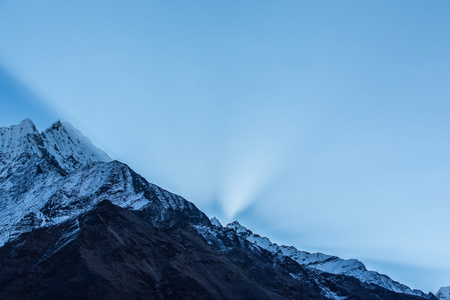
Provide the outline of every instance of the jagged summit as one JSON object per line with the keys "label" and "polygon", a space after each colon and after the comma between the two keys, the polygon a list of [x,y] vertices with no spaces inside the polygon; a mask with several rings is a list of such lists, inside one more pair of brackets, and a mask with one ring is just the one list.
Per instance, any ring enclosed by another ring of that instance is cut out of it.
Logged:
{"label": "jagged summit", "polygon": [[93,145],[91,141],[69,123],[58,120],[40,134],[31,120],[27,118],[18,124],[7,127],[0,128],[0,162],[4,166],[15,159],[21,154],[36,155],[39,157],[51,156],[58,162],[59,166],[67,172],[70,172],[83,165],[89,165],[98,162],[107,162],[112,160],[106,153]]}
{"label": "jagged summit", "polygon": [[74,170],[81,165],[86,165],[98,162],[107,162],[112,160],[106,153],[93,145],[91,141],[69,123],[57,120],[53,125],[42,133],[44,143],[49,153],[54,156],[62,168],[69,172]]}
{"label": "jagged summit", "polygon": [[44,226],[55,225],[92,209],[99,201],[108,200],[122,207],[136,210],[148,208],[159,212],[158,219],[165,219],[173,210],[188,211],[190,216],[203,220],[208,218],[192,204],[181,197],[170,193],[150,183],[134,172],[125,164],[112,160],[107,154],[93,145],[91,141],[69,123],[57,121],[42,133],[38,132],[31,120],[27,119],[18,124],[1,129],[2,152],[0,152],[0,246],[23,233]]}
{"label": "jagged summit", "polygon": [[8,150],[5,148],[15,148],[18,146],[17,141],[22,138],[30,134],[38,133],[34,124],[30,119],[25,119],[17,125],[13,125],[8,127],[0,127],[1,142],[0,147],[1,153],[4,153]]}
{"label": "jagged summit", "polygon": [[35,154],[41,157],[43,154],[40,148],[42,146],[42,142],[34,124],[30,119],[25,119],[17,125],[13,125],[9,127],[0,127],[0,160],[4,162],[9,159],[13,159],[22,153]]}

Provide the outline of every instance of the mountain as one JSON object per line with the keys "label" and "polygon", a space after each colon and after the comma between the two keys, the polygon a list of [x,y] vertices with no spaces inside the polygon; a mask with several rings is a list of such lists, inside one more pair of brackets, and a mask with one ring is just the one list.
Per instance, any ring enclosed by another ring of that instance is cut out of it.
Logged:
{"label": "mountain", "polygon": [[57,122],[43,132],[39,133],[31,120],[27,119],[16,125],[0,129],[0,299],[66,298],[75,299],[129,299],[140,298],[163,299],[422,299],[437,299],[432,295],[411,289],[373,271],[367,271],[362,263],[356,260],[345,260],[323,254],[312,254],[289,247],[272,244],[269,239],[260,237],[236,222],[223,227],[217,219],[210,219],[192,203],[147,181],[125,164],[113,160],[68,123]]}
{"label": "mountain", "polygon": [[450,300],[450,286],[446,286],[448,287],[441,287],[436,294],[436,297],[440,300]]}

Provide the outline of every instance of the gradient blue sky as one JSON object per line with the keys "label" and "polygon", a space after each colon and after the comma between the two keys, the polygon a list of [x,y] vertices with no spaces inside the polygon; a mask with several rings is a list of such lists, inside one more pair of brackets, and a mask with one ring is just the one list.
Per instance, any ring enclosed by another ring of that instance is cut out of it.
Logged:
{"label": "gradient blue sky", "polygon": [[313,252],[318,251],[361,260],[368,266],[412,287],[435,292],[441,286],[450,284],[450,117],[450,1],[213,1],[112,1],[0,0],[0,126],[8,126],[30,116],[42,131],[58,118],[70,122],[113,157],[127,163],[149,180],[192,201],[210,216],[216,216],[224,223],[236,219],[256,232],[270,237],[273,241]]}

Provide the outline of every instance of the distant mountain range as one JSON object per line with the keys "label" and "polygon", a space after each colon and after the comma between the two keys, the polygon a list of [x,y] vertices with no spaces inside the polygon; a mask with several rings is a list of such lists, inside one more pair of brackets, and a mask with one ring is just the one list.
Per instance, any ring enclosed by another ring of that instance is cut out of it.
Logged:
{"label": "distant mountain range", "polygon": [[449,290],[441,289],[436,296],[412,289],[382,274],[367,270],[362,262],[355,259],[346,260],[330,255],[301,251],[291,246],[280,246],[240,225],[237,221],[224,226],[215,218],[210,219],[192,203],[147,181],[125,164],[112,159],[68,123],[56,122],[43,132],[39,132],[31,120],[27,119],[16,125],[0,128],[0,299],[255,299],[435,299],[449,296]]}

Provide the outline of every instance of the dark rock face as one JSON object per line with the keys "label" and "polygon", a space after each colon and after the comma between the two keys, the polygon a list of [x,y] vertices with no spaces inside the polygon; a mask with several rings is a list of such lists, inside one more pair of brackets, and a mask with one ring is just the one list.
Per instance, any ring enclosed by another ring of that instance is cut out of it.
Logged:
{"label": "dark rock face", "polygon": [[[265,251],[247,251],[245,247],[237,247],[224,256],[211,246],[190,226],[182,223],[162,228],[155,227],[149,220],[148,212],[126,210],[103,200],[94,210],[59,225],[35,230],[24,234],[0,248],[0,299],[326,299],[319,284],[330,286],[334,284],[346,299],[420,299],[416,297],[394,293],[375,286],[364,286],[354,278],[310,271],[286,257],[275,265],[273,255]],[[298,279],[294,279],[286,270],[300,274]]]}

